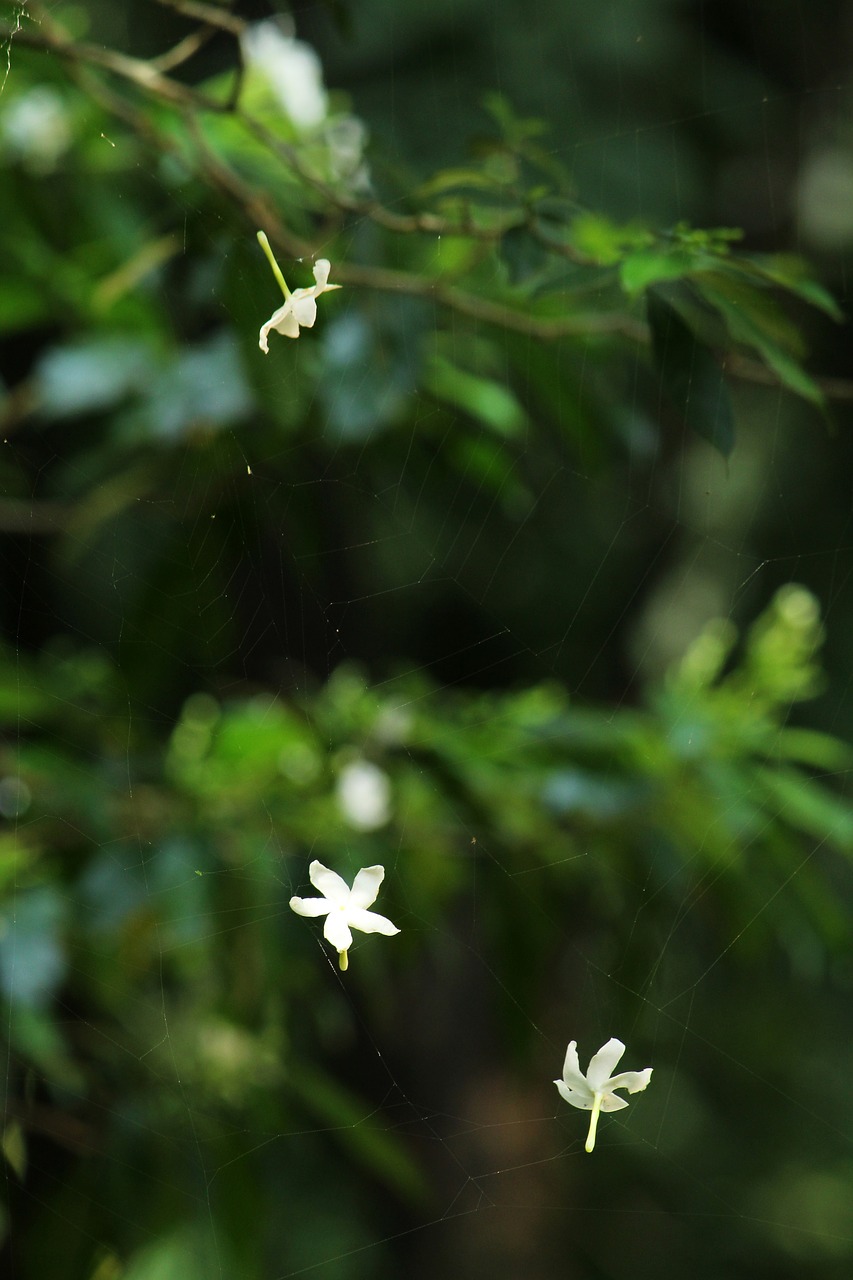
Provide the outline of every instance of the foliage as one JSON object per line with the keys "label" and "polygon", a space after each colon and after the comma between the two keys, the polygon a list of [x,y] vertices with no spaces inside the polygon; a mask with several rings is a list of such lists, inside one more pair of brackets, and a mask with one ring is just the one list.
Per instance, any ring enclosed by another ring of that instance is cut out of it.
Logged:
{"label": "foliage", "polygon": [[[779,590],[703,617],[658,665],[627,662],[677,521],[663,529],[661,490],[697,456],[735,468],[760,424],[798,403],[820,433],[826,385],[806,364],[808,329],[842,317],[828,291],[786,247],[752,251],[739,231],[596,208],[543,121],[493,91],[482,100],[480,136],[424,174],[412,155],[368,144],[359,104],[317,85],[317,118],[300,122],[250,48],[238,8],[173,2],[171,17],[146,15],[138,51],[111,37],[109,6],[18,7],[1,32],[10,63],[0,91],[3,381],[0,526],[9,568],[0,658],[0,992],[7,1046],[5,1245],[23,1276],[95,1280],[296,1275],[330,1258],[330,1274],[351,1278],[415,1268],[418,1228],[481,1208],[488,1180],[467,1170],[537,1167],[550,1182],[522,1190],[596,1220],[586,1241],[555,1229],[578,1274],[621,1274],[602,1201],[641,1217],[649,1241],[631,1274],[753,1275],[751,1257],[780,1278],[801,1273],[801,1234],[814,1236],[820,1276],[850,1262],[843,1206],[846,1051],[830,1033],[848,996],[852,821],[842,786],[852,761],[842,724],[821,727],[801,708],[836,688],[817,600],[778,551]],[[580,1181],[565,1154],[581,1148],[570,1117],[553,1118],[552,1080],[581,1021],[587,1045],[624,1033],[657,1073],[607,1171]],[[346,875],[379,862],[388,870],[381,906],[403,931],[385,946],[357,937],[344,988],[317,933],[287,909],[314,858]],[[259,353],[257,330],[279,300],[254,234],[267,231],[292,289],[309,284],[311,260],[327,256],[342,290],[326,297],[316,327]],[[817,1147],[790,1035],[792,991],[802,1049],[838,1123]],[[468,1262],[457,1224],[414,1273],[491,1274],[490,1245]],[[348,768],[367,762],[388,787],[388,812],[359,819],[341,787]],[[531,1145],[484,1158],[476,1131],[545,1117]],[[541,1220],[533,1265],[518,1274],[559,1274]],[[731,1239],[723,1247],[706,1198],[717,1187]],[[409,39],[436,17],[401,17]],[[445,1120],[473,1114],[460,1137]]]}

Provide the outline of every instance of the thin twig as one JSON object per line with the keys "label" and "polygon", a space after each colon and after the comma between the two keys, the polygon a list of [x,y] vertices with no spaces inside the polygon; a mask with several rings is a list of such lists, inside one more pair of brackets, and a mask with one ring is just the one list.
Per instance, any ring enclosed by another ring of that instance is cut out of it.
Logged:
{"label": "thin twig", "polygon": [[[339,283],[422,298],[477,320],[546,341],[562,337],[577,337],[595,334],[615,334],[640,342],[648,342],[648,332],[645,325],[624,313],[594,313],[568,317],[546,317],[534,316],[435,280],[386,268],[345,263],[336,264],[335,277]],[[195,119],[188,117],[186,123],[193,136],[205,174],[216,187],[232,198],[242,212],[249,215],[249,222],[262,227],[281,252],[292,258],[314,257],[311,246],[286,228],[264,198],[210,151]]]}
{"label": "thin twig", "polygon": [[14,35],[17,43],[23,46],[50,53],[73,62],[101,67],[172,105],[220,113],[229,110],[227,105],[169,78],[161,73],[153,64],[97,45],[73,41],[51,29],[43,27],[37,32],[24,29],[14,34],[5,23],[0,28],[0,39]]}
{"label": "thin twig", "polygon": [[158,3],[187,17],[218,28],[239,37],[247,26],[246,21],[217,5],[206,3],[201,0],[157,0]]}
{"label": "thin twig", "polygon": [[[222,114],[232,107],[165,77],[157,65],[89,44],[74,43],[44,24],[38,34],[0,24],[0,37],[14,38],[26,45],[58,54],[78,66],[98,66],[180,109],[196,146],[202,172],[213,185],[235,203],[253,228],[263,227],[281,252],[293,258],[313,257],[312,247],[287,228],[268,200],[212,153],[198,126],[197,115],[204,110]],[[648,327],[634,316],[619,312],[577,314],[570,316],[536,316],[460,289],[455,285],[385,268],[342,263],[336,267],[336,279],[345,284],[420,297],[465,316],[540,340],[611,334],[648,346]],[[347,214],[369,217],[387,230],[405,234],[454,235],[495,242],[510,230],[531,224],[531,211],[515,211],[493,227],[472,227],[427,212],[399,215],[376,202],[357,200],[334,190],[305,167],[296,149],[276,138],[258,122],[243,115],[242,122],[258,141],[267,146],[328,204]],[[162,136],[140,112],[99,84],[90,83],[90,90],[112,113],[125,120],[143,140],[160,152],[178,151],[176,144]],[[246,23],[198,0],[158,0],[168,8],[239,35]],[[758,362],[731,351],[726,356],[727,372],[739,380],[773,386],[781,385],[777,376]],[[819,377],[815,380],[829,400],[853,403],[853,381]],[[551,251],[576,259],[572,248],[546,242]]]}
{"label": "thin twig", "polygon": [[186,62],[206,44],[215,33],[215,28],[208,26],[191,33],[166,52],[156,57],[149,59],[148,64],[161,73],[167,73]]}

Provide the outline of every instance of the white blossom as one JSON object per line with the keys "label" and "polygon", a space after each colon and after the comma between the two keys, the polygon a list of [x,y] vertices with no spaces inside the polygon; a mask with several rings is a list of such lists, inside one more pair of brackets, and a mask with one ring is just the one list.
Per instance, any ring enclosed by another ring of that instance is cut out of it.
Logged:
{"label": "white blossom", "polygon": [[26,167],[36,173],[51,173],[60,158],[71,146],[72,136],[68,113],[60,95],[50,85],[36,85],[11,103],[6,109],[0,132],[7,148],[22,159]]}
{"label": "white blossom", "polygon": [[569,1043],[565,1059],[562,1078],[554,1081],[562,1098],[574,1107],[592,1111],[585,1150],[590,1153],[594,1147],[599,1113],[620,1110],[629,1105],[625,1099],[616,1096],[615,1091],[623,1088],[632,1093],[644,1090],[650,1081],[653,1068],[646,1068],[638,1072],[627,1071],[614,1076],[611,1073],[625,1052],[625,1044],[612,1037],[591,1059],[586,1075],[581,1074],[575,1040]]}
{"label": "white blossom", "polygon": [[327,283],[331,265],[327,259],[320,259],[314,265],[313,272],[316,283],[313,287],[296,289],[290,292],[282,306],[276,310],[270,318],[260,329],[259,342],[260,349],[266,354],[268,353],[268,338],[270,331],[274,330],[287,337],[298,338],[301,327],[313,327],[317,313],[316,298],[325,292],[335,290],[341,286]]}
{"label": "white blossom", "polygon": [[285,33],[273,18],[247,26],[240,38],[242,54],[247,65],[256,68],[264,75],[279,103],[294,125],[303,129],[313,129],[324,121],[328,112],[328,97],[323,83],[322,66],[318,55],[310,45]]}
{"label": "white blossom", "polygon": [[289,906],[299,915],[310,917],[326,916],[324,936],[338,952],[340,970],[346,970],[348,966],[348,951],[352,943],[351,929],[391,936],[401,932],[389,919],[367,909],[374,903],[385,874],[383,866],[377,865],[359,870],[351,887],[336,873],[315,860],[309,866],[309,878],[314,886],[323,896],[319,898],[292,897]]}
{"label": "white blossom", "polygon": [[391,789],[388,775],[376,765],[366,760],[359,760],[346,765],[339,775],[336,792],[338,804],[345,819],[353,827],[360,830],[374,830],[385,825],[389,821]]}

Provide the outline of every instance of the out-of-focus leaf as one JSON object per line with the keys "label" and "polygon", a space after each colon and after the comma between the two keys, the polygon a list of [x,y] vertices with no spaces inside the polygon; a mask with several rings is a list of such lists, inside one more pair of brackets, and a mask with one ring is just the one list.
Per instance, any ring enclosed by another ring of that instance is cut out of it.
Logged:
{"label": "out-of-focus leaf", "polygon": [[698,269],[697,256],[679,245],[669,248],[652,248],[629,253],[620,264],[620,279],[623,287],[630,296],[636,296],[652,285],[680,278]]}
{"label": "out-of-focus leaf", "polygon": [[647,313],[652,335],[654,353],[665,389],[687,424],[726,458],[731,454],[735,440],[734,416],[723,372],[711,353],[695,336],[674,309],[657,294],[651,292],[647,298]]}
{"label": "out-of-focus leaf", "polygon": [[53,318],[47,293],[32,281],[18,277],[12,277],[5,280],[0,295],[0,332],[15,332]]}
{"label": "out-of-focus leaf", "polygon": [[113,407],[131,394],[139,392],[155,378],[158,362],[150,346],[142,340],[129,338],[101,339],[97,338],[79,345],[55,348],[42,358],[35,371],[35,389],[41,411],[48,417],[63,418],[88,413],[102,412]]}
{"label": "out-of-focus leaf", "polygon": [[5,1126],[0,1144],[0,1148],[6,1161],[16,1174],[19,1180],[23,1181],[26,1175],[27,1161],[27,1151],[25,1135],[20,1125],[13,1120]]}
{"label": "out-of-focus leaf", "polygon": [[762,768],[759,775],[779,812],[786,822],[820,840],[829,839],[833,844],[849,853],[853,851],[853,815],[848,802],[799,772],[781,768],[773,770]]}
{"label": "out-of-focus leaf", "polygon": [[819,387],[798,362],[802,342],[797,330],[785,320],[776,301],[770,297],[762,297],[757,291],[723,276],[716,274],[693,279],[703,297],[722,314],[732,339],[753,348],[789,389],[822,408],[825,398]]}
{"label": "out-of-focus leaf", "polygon": [[169,440],[195,429],[202,431],[238,423],[246,418],[253,409],[254,399],[245,378],[239,349],[232,334],[226,330],[221,330],[202,343],[181,352],[176,360],[163,369],[150,388],[144,403],[133,415],[134,424],[148,436]]}
{"label": "out-of-focus leaf", "polygon": [[122,1275],[122,1280],[182,1280],[206,1280],[222,1271],[224,1241],[216,1239],[209,1228],[187,1225],[171,1235],[159,1239],[147,1246],[132,1257]]}
{"label": "out-of-focus leaf", "polygon": [[605,216],[591,212],[585,212],[575,217],[571,225],[571,242],[578,251],[601,265],[613,265],[620,261],[628,251],[647,249],[654,243],[654,237],[647,227],[616,224]]}
{"label": "out-of-focus leaf", "polygon": [[544,245],[537,239],[532,236],[526,227],[521,226],[510,229],[500,240],[500,254],[507,267],[511,284],[518,284],[526,280],[549,264],[549,254]]}
{"label": "out-of-focus leaf", "polygon": [[428,364],[424,379],[425,389],[437,398],[458,408],[485,426],[503,436],[510,437],[518,435],[527,425],[526,414],[513,393],[500,383],[460,369],[443,356],[435,355]]}
{"label": "out-of-focus leaf", "polygon": [[314,1067],[309,1075],[294,1071],[289,1077],[289,1083],[307,1109],[325,1124],[332,1125],[334,1134],[342,1145],[350,1151],[353,1157],[394,1192],[414,1202],[422,1202],[426,1195],[426,1186],[421,1173],[393,1132],[381,1128],[364,1104],[331,1078]]}
{"label": "out-of-focus leaf", "polygon": [[853,758],[853,749],[847,744],[827,734],[803,728],[795,728],[785,727],[780,730],[773,750],[780,758],[797,761],[822,770],[837,771],[850,769]]}
{"label": "out-of-focus leaf", "polygon": [[423,326],[421,309],[404,301],[384,306],[379,315],[352,310],[336,317],[325,328],[321,339],[325,373],[319,385],[319,393],[325,409],[327,434],[331,440],[358,441],[374,437],[398,418],[416,384]]}
{"label": "out-of-focus leaf", "polygon": [[19,892],[0,906],[0,986],[13,1002],[41,1009],[48,1004],[66,972],[66,958],[61,933],[65,915],[65,905],[58,891],[50,885]]}
{"label": "out-of-focus leaf", "polygon": [[801,259],[787,255],[763,256],[746,259],[732,259],[729,270],[747,277],[752,276],[779,286],[805,301],[836,321],[844,320],[844,313],[830,293],[811,276],[808,266]]}

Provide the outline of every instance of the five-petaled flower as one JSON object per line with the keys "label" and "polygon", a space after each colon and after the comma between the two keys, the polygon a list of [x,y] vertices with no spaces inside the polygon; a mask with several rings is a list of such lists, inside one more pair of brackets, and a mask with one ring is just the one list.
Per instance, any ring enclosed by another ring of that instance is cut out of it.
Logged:
{"label": "five-petaled flower", "polygon": [[616,1096],[615,1091],[624,1087],[631,1094],[646,1089],[652,1074],[652,1067],[637,1072],[627,1071],[614,1076],[611,1073],[625,1052],[625,1044],[612,1037],[592,1058],[585,1076],[580,1072],[576,1041],[569,1042],[563,1069],[563,1078],[554,1081],[561,1096],[572,1106],[592,1112],[585,1149],[589,1153],[594,1147],[599,1113],[624,1109],[628,1104],[626,1100]]}
{"label": "five-petaled flower", "polygon": [[315,860],[310,864],[308,877],[323,896],[319,898],[292,897],[289,906],[298,914],[309,917],[326,916],[324,936],[339,953],[339,964],[341,971],[348,968],[348,950],[352,943],[352,928],[367,933],[380,933],[390,937],[401,931],[387,918],[367,909],[374,903],[384,876],[384,866],[377,865],[359,870],[351,887],[336,873]]}
{"label": "five-petaled flower", "polygon": [[285,302],[260,329],[259,340],[260,349],[267,355],[269,332],[274,330],[290,338],[298,338],[301,327],[313,327],[317,313],[316,298],[323,293],[342,287],[327,282],[331,267],[328,259],[318,259],[313,268],[316,284],[312,287],[289,290],[264,232],[259,231],[256,236],[268,260],[285,298]]}

